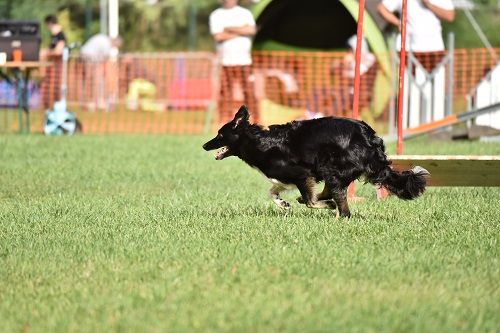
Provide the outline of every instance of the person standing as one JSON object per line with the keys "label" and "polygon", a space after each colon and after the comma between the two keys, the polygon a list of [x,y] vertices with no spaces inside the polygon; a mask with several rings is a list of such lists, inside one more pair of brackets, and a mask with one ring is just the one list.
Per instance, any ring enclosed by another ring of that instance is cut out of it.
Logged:
{"label": "person standing", "polygon": [[121,37],[111,37],[102,33],[98,33],[89,38],[82,46],[80,49],[80,54],[84,57],[88,59],[97,60],[107,60],[111,57],[115,55],[115,50],[118,50],[122,43]]}
{"label": "person standing", "polygon": [[66,38],[62,26],[58,22],[57,17],[53,15],[49,15],[45,17],[44,21],[51,35],[50,43],[49,45],[49,49],[45,52],[45,56],[49,58],[52,57],[62,57],[63,50],[66,44]]}
{"label": "person standing", "polygon": [[252,13],[248,10],[238,5],[238,0],[222,0],[222,6],[211,13],[209,19],[209,23],[210,31],[216,44],[217,52],[222,67],[221,72],[221,92],[220,109],[221,121],[225,121],[231,119],[235,109],[240,106],[235,105],[234,90],[238,84],[243,92],[244,102],[252,112],[254,116],[254,122],[257,122],[259,113],[255,92],[251,53],[252,42],[252,38],[256,33],[256,25]]}
{"label": "person standing", "polygon": [[[412,0],[407,2],[407,32],[408,50],[416,52],[430,52],[441,51],[445,49],[442,34],[441,20],[449,22],[453,22],[455,14],[452,0]],[[378,13],[389,23],[395,26],[400,30],[400,19],[394,15],[394,11],[401,14],[402,6],[402,0],[382,0],[377,9]],[[397,43],[398,51],[400,46],[400,35],[399,33]]]}
{"label": "person standing", "polygon": [[51,37],[48,49],[41,51],[41,58],[51,62],[51,65],[46,68],[43,85],[42,86],[42,103],[44,108],[48,109],[52,106],[54,102],[60,99],[60,92],[62,69],[62,56],[64,48],[66,45],[66,38],[62,27],[58,22],[57,17],[53,15],[47,15],[44,20]]}
{"label": "person standing", "polygon": [[118,66],[115,60],[118,54],[118,50],[122,43],[121,37],[111,37],[102,33],[98,33],[87,40],[80,49],[80,54],[84,67],[84,85],[86,88],[85,100],[87,101],[87,108],[92,111],[99,109],[110,111],[112,103],[116,101],[118,93]]}

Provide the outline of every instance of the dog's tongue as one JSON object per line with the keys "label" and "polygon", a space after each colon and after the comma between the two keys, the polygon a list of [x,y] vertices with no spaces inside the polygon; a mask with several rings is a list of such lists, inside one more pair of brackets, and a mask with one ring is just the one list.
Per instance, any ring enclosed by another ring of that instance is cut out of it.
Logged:
{"label": "dog's tongue", "polygon": [[225,153],[229,150],[228,149],[227,147],[224,147],[220,149],[216,152],[215,157],[216,160],[220,160],[224,158],[225,157]]}

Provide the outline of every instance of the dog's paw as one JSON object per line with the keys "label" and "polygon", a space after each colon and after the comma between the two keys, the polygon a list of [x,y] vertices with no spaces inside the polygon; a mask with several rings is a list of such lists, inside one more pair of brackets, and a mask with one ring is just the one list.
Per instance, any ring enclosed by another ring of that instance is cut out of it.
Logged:
{"label": "dog's paw", "polygon": [[327,205],[328,209],[333,209],[334,211],[337,207],[336,202],[335,204],[334,200],[324,200],[323,202]]}
{"label": "dog's paw", "polygon": [[325,201],[321,201],[311,202],[306,204],[308,208],[321,209],[336,209],[336,206],[334,202],[330,200],[323,200]]}
{"label": "dog's paw", "polygon": [[280,199],[274,199],[273,201],[276,205],[277,206],[281,209],[283,209],[287,210],[291,208],[291,205],[283,199],[279,198]]}
{"label": "dog's paw", "polygon": [[283,202],[282,200],[278,206],[283,209],[287,210],[291,209],[291,205],[287,202],[283,200]]}

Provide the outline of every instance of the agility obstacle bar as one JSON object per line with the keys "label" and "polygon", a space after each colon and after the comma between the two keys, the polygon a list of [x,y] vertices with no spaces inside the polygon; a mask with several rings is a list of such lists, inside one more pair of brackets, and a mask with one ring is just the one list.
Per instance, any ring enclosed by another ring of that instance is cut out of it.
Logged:
{"label": "agility obstacle bar", "polygon": [[500,110],[500,103],[496,103],[476,110],[454,114],[452,114],[441,119],[433,122],[426,123],[414,128],[406,129],[403,134],[403,139],[408,139],[416,137],[425,134],[441,130],[455,124],[467,121],[475,118],[479,116],[493,112],[496,112]]}
{"label": "agility obstacle bar", "polygon": [[[396,156],[389,156],[394,170],[403,171],[419,166],[424,168],[430,173],[427,180],[428,186],[500,186],[500,156],[461,156],[435,155],[431,156],[423,155],[411,155],[403,156],[403,139],[419,135],[443,128],[454,124],[472,119],[480,115],[495,111],[500,108],[500,104],[496,104],[480,109],[463,113],[450,115],[440,120],[407,130],[403,134],[403,117],[404,75],[406,64],[406,39],[407,17],[407,0],[403,0],[402,5],[401,26],[400,24],[401,38],[399,76],[397,127],[397,141]],[[377,193],[380,199],[388,195],[379,189]]]}
{"label": "agility obstacle bar", "polygon": [[395,155],[388,158],[392,161],[392,168],[399,171],[407,170],[417,166],[425,168],[430,174],[427,180],[427,186],[464,186],[487,187],[493,187],[500,186],[500,156],[470,156],[436,155]]}

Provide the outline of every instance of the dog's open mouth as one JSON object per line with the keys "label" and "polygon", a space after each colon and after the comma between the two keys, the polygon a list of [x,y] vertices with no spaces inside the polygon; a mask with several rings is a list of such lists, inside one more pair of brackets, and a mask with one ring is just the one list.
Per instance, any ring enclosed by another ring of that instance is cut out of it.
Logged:
{"label": "dog's open mouth", "polygon": [[229,148],[225,146],[221,148],[215,153],[215,159],[217,160],[221,160],[230,155],[229,152]]}

